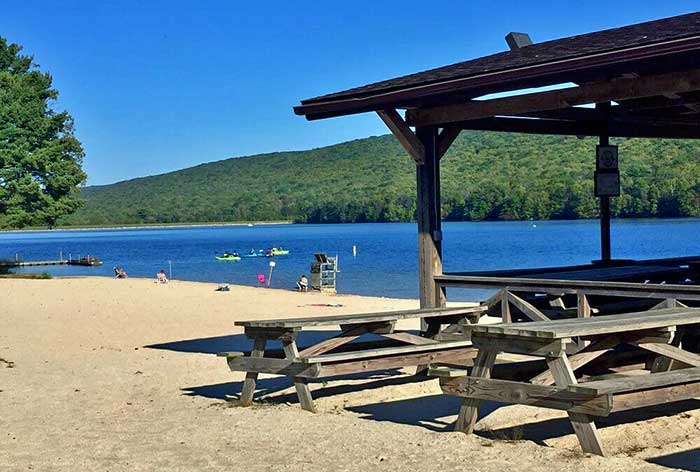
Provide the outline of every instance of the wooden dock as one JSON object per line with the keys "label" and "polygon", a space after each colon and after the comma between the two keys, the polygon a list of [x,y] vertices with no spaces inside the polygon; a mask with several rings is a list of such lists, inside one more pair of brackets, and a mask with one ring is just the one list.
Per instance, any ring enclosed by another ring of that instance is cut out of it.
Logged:
{"label": "wooden dock", "polygon": [[33,261],[9,260],[0,261],[0,267],[5,267],[9,268],[16,267],[42,266],[59,265],[97,266],[101,266],[103,263],[97,258],[89,255],[88,257],[53,260]]}

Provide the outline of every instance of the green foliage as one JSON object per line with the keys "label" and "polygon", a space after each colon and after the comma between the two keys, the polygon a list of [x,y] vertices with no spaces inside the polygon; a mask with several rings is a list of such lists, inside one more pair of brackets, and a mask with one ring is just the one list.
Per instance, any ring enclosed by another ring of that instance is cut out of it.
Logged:
{"label": "green foliage", "polygon": [[[84,189],[87,206],[60,223],[80,225],[268,220],[291,220],[310,223],[343,222],[404,221],[415,219],[415,169],[413,163],[392,136],[379,136],[301,152],[277,153],[220,161],[166,174]],[[599,206],[593,194],[595,140],[482,132],[463,132],[441,162],[443,216],[448,220],[570,219],[596,217]],[[700,144],[690,141],[619,139],[623,195],[613,200],[613,215],[624,217],[655,217],[700,216]]]}
{"label": "green foliage", "polygon": [[76,210],[82,201],[76,197],[79,185],[85,182],[86,177],[81,168],[83,152],[80,142],[73,136],[73,120],[67,112],[55,112],[51,106],[59,94],[52,88],[52,79],[49,74],[38,71],[32,61],[32,57],[20,55],[21,47],[15,44],[9,44],[0,36],[0,228],[45,224],[52,227],[60,217]]}

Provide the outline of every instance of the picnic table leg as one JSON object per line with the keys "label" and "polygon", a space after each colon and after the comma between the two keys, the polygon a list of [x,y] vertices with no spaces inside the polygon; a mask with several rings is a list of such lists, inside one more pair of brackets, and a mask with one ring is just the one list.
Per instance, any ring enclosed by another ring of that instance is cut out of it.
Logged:
{"label": "picnic table leg", "polygon": [[[455,426],[455,431],[463,432],[466,434],[471,434],[478,419],[478,408],[481,401],[478,399],[464,398],[461,404],[458,417]],[[490,373],[496,359],[497,351],[486,348],[481,348],[478,352],[470,377],[486,378],[490,377]]]}
{"label": "picnic table leg", "polygon": [[[258,373],[256,372],[247,372],[240,397],[240,402],[242,406],[249,406],[252,402],[255,390]],[[251,352],[250,357],[263,357],[266,344],[266,338],[255,338],[253,350]]]}
{"label": "picnic table leg", "polygon": [[[302,377],[293,377],[293,380],[298,398],[303,409],[315,413],[316,410],[310,390],[307,383],[307,379]],[[298,349],[294,339],[282,340],[283,344],[283,348],[287,359],[294,359],[299,357]]]}
{"label": "picnic table leg", "polygon": [[[595,424],[591,418],[586,414],[574,413],[569,412],[568,414],[573,428],[578,438],[583,451],[603,456],[605,455]],[[547,358],[547,363],[551,371],[557,386],[565,388],[570,385],[577,384],[577,380],[565,353],[560,357]]]}
{"label": "picnic table leg", "polygon": [[[422,318],[421,323],[425,323],[425,328],[421,330],[421,336],[426,337],[424,338],[432,339],[440,333],[441,324],[439,321]],[[415,376],[427,376],[429,365],[427,364],[423,364],[416,367]]]}

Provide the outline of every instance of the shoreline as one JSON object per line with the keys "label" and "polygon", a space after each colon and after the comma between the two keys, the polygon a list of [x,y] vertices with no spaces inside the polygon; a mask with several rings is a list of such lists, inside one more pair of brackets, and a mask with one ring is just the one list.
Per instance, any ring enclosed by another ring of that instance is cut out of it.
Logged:
{"label": "shoreline", "polygon": [[222,223],[193,223],[171,224],[145,224],[102,226],[67,227],[43,228],[13,229],[0,230],[0,234],[7,233],[22,233],[45,232],[72,231],[92,231],[115,230],[133,230],[156,229],[196,228],[223,227],[256,226],[283,225],[292,225],[296,223],[288,220],[282,220],[280,221],[273,221]]}
{"label": "shoreline", "polygon": [[[290,220],[279,220],[277,221],[224,222],[196,223],[176,223],[132,224],[97,226],[61,226],[53,228],[43,227],[37,227],[18,229],[0,229],[0,234],[24,233],[62,231],[68,232],[87,231],[116,230],[172,229],[183,228],[203,228],[280,225],[341,225],[364,224],[415,224],[415,221],[400,221],[344,222],[322,223],[296,223]],[[532,224],[586,222],[598,222],[599,218],[580,218],[576,219],[558,219],[536,220],[525,219],[509,220],[480,220],[476,221],[460,220],[442,220],[443,223],[468,223],[472,224],[481,223],[487,224],[498,223],[515,223]],[[639,221],[647,222],[686,221],[700,221],[700,216],[692,216],[688,217],[640,217],[612,218],[612,222],[625,223]]]}

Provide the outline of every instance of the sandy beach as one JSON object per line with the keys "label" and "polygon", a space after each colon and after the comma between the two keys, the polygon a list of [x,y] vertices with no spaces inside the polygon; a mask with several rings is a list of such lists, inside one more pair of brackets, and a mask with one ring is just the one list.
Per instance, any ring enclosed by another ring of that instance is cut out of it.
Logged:
{"label": "sandy beach", "polygon": [[215,284],[176,281],[166,286],[141,279],[69,278],[47,280],[0,280],[0,470],[159,470],[312,471],[335,470],[461,471],[546,470],[662,471],[674,467],[700,471],[697,437],[700,427],[700,412],[657,408],[642,418],[631,413],[614,416],[600,423],[600,433],[611,457],[583,456],[564,416],[548,410],[517,406],[485,409],[491,411],[478,425],[478,435],[467,436],[451,431],[459,401],[442,395],[436,380],[415,379],[410,374],[376,374],[361,379],[311,383],[320,413],[312,414],[301,410],[286,378],[263,377],[258,386],[263,400],[248,408],[235,407],[229,400],[239,394],[243,375],[231,373],[216,352],[244,349],[248,344],[234,320],[305,316],[417,308],[417,301],[337,295],[306,294],[233,285],[230,292],[217,292]]}

